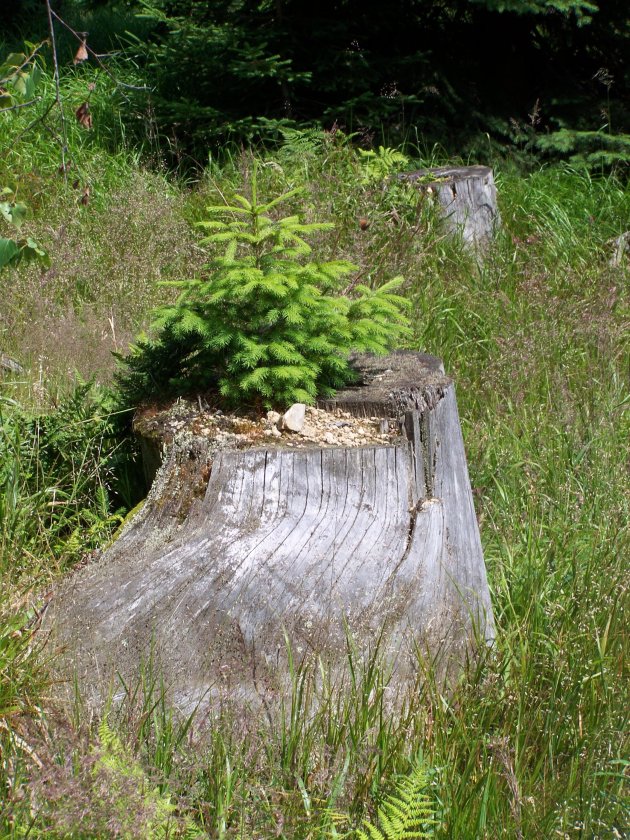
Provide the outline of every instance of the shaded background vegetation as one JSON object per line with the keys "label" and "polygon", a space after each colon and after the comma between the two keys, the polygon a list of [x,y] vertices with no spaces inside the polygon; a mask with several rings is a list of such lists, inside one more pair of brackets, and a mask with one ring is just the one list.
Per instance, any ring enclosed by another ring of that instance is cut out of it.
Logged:
{"label": "shaded background vegetation", "polygon": [[[314,124],[356,132],[361,142],[441,144],[450,155],[487,158],[507,144],[526,162],[535,155],[593,155],[593,164],[630,159],[629,88],[630,14],[625,0],[598,3],[581,0],[397,0],[385,3],[368,0],[326,0],[312,5],[294,0],[244,0],[204,3],[193,0],[150,0],[119,2],[96,0],[59,0],[54,8],[76,30],[89,32],[88,43],[97,52],[132,60],[134,80],[147,85],[147,91],[133,93],[123,106],[126,130],[145,145],[156,144],[172,166],[205,165],[209,149],[216,152],[228,141],[277,140],[284,126]],[[33,0],[12,0],[0,13],[6,36],[45,37],[46,25],[43,4]],[[67,60],[77,47],[68,32],[60,34],[60,55]]]}

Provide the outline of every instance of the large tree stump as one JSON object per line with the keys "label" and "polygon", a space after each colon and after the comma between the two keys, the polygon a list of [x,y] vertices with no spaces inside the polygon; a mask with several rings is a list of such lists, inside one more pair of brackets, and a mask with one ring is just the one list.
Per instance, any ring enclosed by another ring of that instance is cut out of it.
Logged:
{"label": "large tree stump", "polygon": [[228,451],[187,433],[173,441],[144,507],[102,557],[77,570],[53,595],[43,623],[65,652],[62,662],[67,677],[75,669],[83,692],[97,699],[116,672],[132,682],[142,659],[158,659],[173,701],[183,709],[223,693],[249,701],[283,687],[286,675],[285,632],[296,656],[316,654],[333,667],[344,657],[346,627],[362,651],[380,639],[381,651],[395,667],[401,685],[415,677],[418,650],[426,651],[444,663],[493,638],[493,618],[453,387],[438,359],[411,352],[385,357],[358,356],[355,361],[364,382],[322,405],[400,423],[403,432],[392,445],[357,447],[310,447],[294,449],[273,445]]}
{"label": "large tree stump", "polygon": [[500,216],[497,204],[497,196],[492,169],[486,166],[472,166],[423,169],[399,176],[405,180],[415,184],[427,194],[435,196],[447,228],[450,233],[461,237],[466,245],[481,248],[485,247],[492,238],[500,223]]}

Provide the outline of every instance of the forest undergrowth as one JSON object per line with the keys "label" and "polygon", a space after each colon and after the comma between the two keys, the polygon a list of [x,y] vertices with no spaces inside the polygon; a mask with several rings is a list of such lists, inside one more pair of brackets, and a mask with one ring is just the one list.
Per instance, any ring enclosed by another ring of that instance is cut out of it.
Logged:
{"label": "forest undergrowth", "polygon": [[137,685],[126,686],[120,707],[90,712],[77,694],[74,710],[60,710],[53,702],[55,655],[37,633],[37,604],[55,581],[109,539],[139,496],[137,455],[122,431],[133,406],[114,405],[110,391],[115,359],[150,324],[152,308],[172,301],[172,292],[158,281],[194,277],[211,255],[193,226],[207,205],[224,204],[251,188],[252,151],[209,164],[195,183],[179,184],[123,152],[96,151],[80,137],[75,144],[81,184],[90,179],[90,201],[42,155],[24,145],[0,162],[0,175],[32,210],[27,230],[48,252],[51,266],[23,265],[0,273],[0,350],[23,368],[0,374],[0,751],[0,837],[123,837],[300,838],[353,837],[365,818],[377,824],[387,796],[404,789],[401,779],[420,778],[434,819],[423,831],[438,838],[622,838],[630,831],[627,667],[628,585],[628,259],[612,264],[613,240],[629,227],[630,191],[614,177],[558,165],[522,175],[499,161],[495,170],[503,225],[483,262],[446,237],[427,197],[391,177],[396,170],[443,162],[437,157],[375,160],[359,154],[341,132],[304,131],[291,134],[275,152],[257,151],[258,190],[271,198],[299,187],[290,207],[305,223],[333,221],[334,229],[317,231],[313,247],[319,260],[347,260],[357,266],[357,281],[372,288],[402,274],[414,332],[405,346],[436,354],[454,378],[497,625],[495,648],[466,670],[454,691],[445,692],[428,662],[419,662],[422,677],[394,716],[386,700],[394,689],[377,651],[362,660],[349,645],[345,677],[335,683],[306,663],[295,662],[285,721],[232,717],[229,712],[181,720],[169,709],[161,679],[148,662]]}

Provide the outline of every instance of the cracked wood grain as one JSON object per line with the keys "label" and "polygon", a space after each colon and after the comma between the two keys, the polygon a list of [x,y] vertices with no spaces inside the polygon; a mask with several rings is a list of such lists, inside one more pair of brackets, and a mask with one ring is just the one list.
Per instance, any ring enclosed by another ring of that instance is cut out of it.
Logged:
{"label": "cracked wood grain", "polygon": [[[379,637],[401,680],[414,680],[414,652],[420,649],[446,657],[469,647],[474,636],[491,640],[494,631],[483,557],[469,483],[453,385],[438,367],[416,367],[413,388],[400,371],[416,363],[409,355],[388,357],[388,367],[369,367],[364,378],[379,377],[370,395],[359,388],[338,394],[337,403],[358,408],[381,403],[405,422],[407,433],[397,445],[329,448],[221,450],[215,456],[208,473],[207,453],[201,440],[179,452],[173,447],[143,511],[99,560],[84,567],[62,584],[53,596],[44,624],[65,653],[61,664],[67,676],[74,670],[86,694],[97,701],[117,671],[129,682],[150,654],[158,660],[173,700],[181,708],[228,693],[250,701],[264,691],[281,690],[286,677],[285,632],[298,656],[314,654],[333,664],[346,654],[345,627],[349,627],[360,649],[367,649]],[[209,475],[204,495],[182,501],[201,473]],[[389,401],[375,391],[385,382]],[[403,387],[391,389],[397,376]]]}
{"label": "cracked wood grain", "polygon": [[497,200],[497,194],[492,169],[486,166],[475,165],[459,167],[441,167],[421,170],[400,175],[400,179],[413,183],[417,183],[424,193],[436,197],[438,205],[448,231],[461,237],[465,245],[481,250],[490,242],[501,223]]}

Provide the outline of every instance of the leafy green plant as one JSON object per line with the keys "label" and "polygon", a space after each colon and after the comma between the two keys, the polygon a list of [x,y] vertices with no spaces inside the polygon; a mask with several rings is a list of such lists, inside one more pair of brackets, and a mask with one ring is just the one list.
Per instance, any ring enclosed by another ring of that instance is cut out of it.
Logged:
{"label": "leafy green plant", "polygon": [[[0,63],[0,113],[13,111],[34,105],[40,100],[37,93],[42,77],[42,70],[38,55],[45,42],[36,45],[26,42],[27,53],[10,53]],[[9,265],[16,265],[25,260],[36,259],[48,266],[49,262],[48,255],[34,239],[28,236],[17,239],[0,236],[0,270]],[[27,214],[27,205],[16,201],[14,191],[7,186],[0,190],[0,216],[8,226],[19,231]]]}
{"label": "leafy green plant", "polygon": [[474,1],[484,5],[489,9],[501,12],[513,12],[517,14],[547,14],[552,11],[559,12],[563,14],[574,14],[578,21],[589,22],[591,14],[598,11],[597,5],[586,0],[476,0]]}
{"label": "leafy green plant", "polygon": [[104,397],[89,382],[79,386],[59,404],[56,410],[46,415],[32,416],[15,403],[0,404],[0,573],[17,581],[22,574],[49,576],[52,568],[70,564],[106,540],[121,521],[121,512],[113,509],[128,493],[127,468],[132,462],[133,454],[127,447],[128,442],[108,412]]}
{"label": "leafy green plant", "polygon": [[25,611],[17,612],[9,608],[4,595],[0,601],[0,757],[2,756],[4,740],[14,731],[12,725],[19,717],[31,714],[37,709],[38,695],[44,683],[44,674],[38,655],[39,649],[33,642],[32,616]]}
{"label": "leafy green plant", "polygon": [[[418,345],[441,357],[459,382],[458,399],[499,633],[491,656],[466,672],[453,693],[419,666],[422,677],[400,716],[391,713],[400,683],[374,660],[351,658],[343,675],[296,656],[291,692],[285,697],[286,720],[267,725],[263,709],[238,717],[225,703],[214,717],[199,717],[184,736],[157,693],[133,700],[133,688],[120,704],[129,724],[108,720],[153,784],[170,795],[180,814],[192,814],[211,836],[304,838],[342,835],[359,821],[379,790],[391,790],[397,774],[407,772],[420,746],[430,767],[440,766],[436,837],[621,837],[628,826],[627,695],[623,681],[627,649],[628,482],[618,464],[628,436],[626,265],[610,267],[611,241],[627,229],[630,203],[626,182],[594,176],[581,167],[548,166],[525,177],[506,170],[497,172],[504,228],[482,267],[435,233],[424,211],[391,214],[393,185],[361,184],[361,163],[353,146],[327,141],[305,167],[299,153],[273,158],[259,173],[259,194],[276,195],[299,183],[309,186],[309,219],[335,219],[335,234],[317,234],[321,259],[341,256],[370,267],[370,284],[399,273],[409,278]],[[123,301],[125,311],[136,301],[134,329],[151,305],[154,279],[190,276],[193,269],[171,262],[185,237],[184,204],[190,218],[209,202],[210,181],[186,194],[139,169],[125,192],[116,192],[129,165],[86,145],[71,154],[100,179],[89,210],[60,216],[58,160],[47,158],[44,130],[40,143],[26,147],[23,165],[52,176],[32,189],[11,160],[23,199],[34,205],[37,187],[41,231],[65,228],[70,240],[45,288],[38,287],[35,265],[3,276],[4,283],[25,285],[18,313],[54,283],[64,307],[79,281],[87,282],[94,301]],[[47,451],[45,471],[33,443],[43,426],[5,401],[0,426],[0,554],[0,601],[15,585],[33,587],[60,567],[58,517],[64,517],[74,544],[72,559],[94,542],[71,524],[72,508],[55,487],[74,494],[74,479],[94,472],[95,458],[82,455],[81,432],[94,430],[78,399],[57,422],[56,444]],[[4,644],[6,697],[27,713],[7,720],[0,773],[0,836],[70,837],[70,831],[31,830],[32,767],[14,769],[29,758],[18,737],[44,761],[44,772],[59,767],[58,732],[52,732],[53,760],[30,732],[29,710],[43,703],[30,680],[35,661],[28,650],[28,615],[18,628],[7,610]],[[58,380],[78,361],[90,334],[99,343],[104,320],[89,322],[74,344],[34,330],[29,352],[14,355],[33,360],[59,346]],[[143,375],[157,389],[160,371],[171,363],[174,377],[199,340],[192,332],[174,349],[164,340],[157,365],[145,357]],[[214,195],[232,194],[250,161],[235,156],[230,166],[213,168]],[[75,779],[83,762],[87,786],[97,751],[66,751],[65,780]],[[4,350],[13,354],[16,319],[3,321]],[[6,377],[1,388],[14,397],[23,386]],[[36,800],[40,805],[59,788],[56,779]],[[85,793],[77,790],[77,813],[88,810]],[[126,229],[134,232],[134,248],[121,247]],[[145,214],[162,205],[165,223]],[[144,249],[151,237],[159,238],[162,250]],[[73,251],[78,253],[75,273],[67,273]],[[107,438],[91,452],[107,454]],[[371,223],[365,231],[356,222],[365,214]],[[127,203],[145,189],[142,205]],[[54,454],[72,449],[73,458],[64,460]],[[108,211],[97,213],[98,191]],[[120,217],[119,227],[107,226],[108,217]],[[199,259],[191,247],[185,266]],[[183,198],[159,205],[166,194]],[[120,347],[127,339],[117,320]],[[87,726],[87,708],[76,725]]]}
{"label": "leafy green plant", "polygon": [[[106,714],[93,732],[60,731],[58,741],[51,750],[43,746],[47,766],[40,760],[33,784],[38,806],[36,815],[29,820],[28,835],[38,838],[53,838],[84,837],[97,838],[116,837],[125,840],[140,837],[150,840],[166,840],[170,838],[196,840],[206,836],[188,816],[181,815],[166,785],[161,786],[145,768],[134,748],[112,727]],[[10,836],[24,836],[15,832]]]}
{"label": "leafy green plant", "polygon": [[26,42],[28,53],[10,53],[0,63],[0,111],[13,109],[28,104],[32,104],[35,100],[38,85],[42,77],[42,68],[36,57],[46,42],[37,45]]}
{"label": "leafy green plant", "polygon": [[283,143],[278,152],[278,158],[300,159],[316,157],[321,151],[326,141],[326,136],[325,132],[318,128],[299,128],[284,127],[279,129],[281,135],[283,139]]}
{"label": "leafy green plant", "polygon": [[407,156],[398,150],[387,147],[379,146],[378,151],[358,149],[360,157],[361,156],[364,172],[363,178],[364,184],[383,179],[400,169],[407,164],[409,160]]}
{"label": "leafy green plant", "polygon": [[[153,784],[141,764],[110,725],[106,717],[100,721],[98,728],[99,746],[97,750],[98,757],[93,770],[95,783],[100,777],[107,780],[110,789],[108,799],[121,826],[121,837],[136,837],[138,832],[137,813],[145,814],[142,836],[152,840],[173,836],[177,828],[176,807],[166,791],[161,791],[159,786]],[[183,834],[178,831],[176,836],[189,838],[205,836],[188,821]],[[139,802],[129,802],[129,791],[133,791]],[[130,819],[130,813],[135,819],[135,825]],[[98,796],[98,789],[95,785],[94,793]],[[130,804],[136,807],[130,809]]]}
{"label": "leafy green plant", "polygon": [[7,589],[3,584],[0,590],[0,837],[18,836],[7,804],[19,800],[19,792],[24,783],[24,763],[33,755],[27,739],[29,727],[41,719],[43,694],[49,683],[42,651],[43,645],[36,642],[34,616],[32,612],[14,605]]}
{"label": "leafy green plant", "polygon": [[353,350],[382,353],[408,333],[405,299],[396,293],[403,281],[397,277],[374,290],[358,283],[352,290],[352,296],[338,293],[341,281],[357,269],[347,259],[324,262],[306,261],[312,249],[303,237],[333,227],[329,224],[302,222],[294,215],[275,220],[269,214],[275,207],[299,193],[295,189],[265,204],[259,203],[254,176],[251,201],[237,194],[232,205],[207,207],[208,218],[198,224],[208,232],[204,244],[225,245],[225,253],[209,263],[207,277],[169,283],[182,290],[177,303],[160,308],[153,326],[162,333],[155,342],[142,341],[126,361],[130,372],[122,378],[123,387],[140,386],[144,397],[152,395],[146,375],[156,359],[166,359],[170,368],[152,374],[163,378],[166,372],[172,391],[217,390],[228,404],[286,405],[298,401],[312,404],[319,394],[329,395],[352,378],[347,356]]}
{"label": "leafy green plant", "polygon": [[[0,237],[0,270],[6,266],[17,265],[23,261],[35,259],[47,266],[50,262],[48,255],[32,237],[27,236],[19,239]],[[11,188],[5,187],[0,192],[0,217],[9,225],[19,231],[27,212],[27,207],[24,203],[15,201],[15,196]]]}
{"label": "leafy green plant", "polygon": [[421,761],[409,774],[401,777],[397,782],[393,793],[386,797],[378,809],[378,826],[368,821],[364,821],[364,827],[357,830],[357,840],[408,840],[434,837],[433,826],[437,824],[434,807],[427,790],[429,782],[427,769]]}

